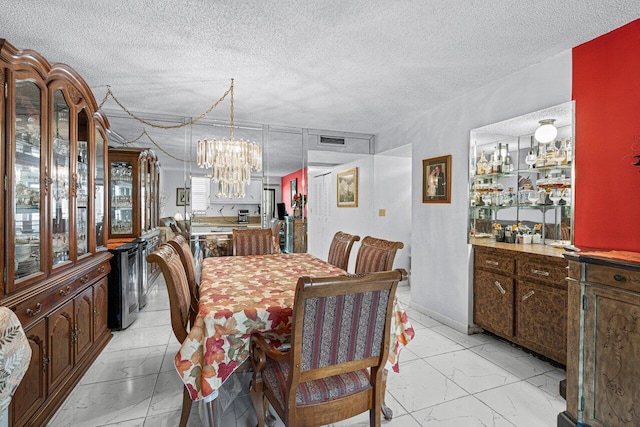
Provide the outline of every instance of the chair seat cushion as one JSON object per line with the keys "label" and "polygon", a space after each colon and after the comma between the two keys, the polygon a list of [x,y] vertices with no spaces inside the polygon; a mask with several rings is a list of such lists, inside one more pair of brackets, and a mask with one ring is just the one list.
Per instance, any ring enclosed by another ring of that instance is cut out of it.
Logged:
{"label": "chair seat cushion", "polygon": [[[301,383],[296,393],[296,405],[302,406],[335,399],[362,391],[371,387],[368,371],[364,369],[356,371]],[[290,365],[287,363],[280,363],[268,357],[266,366],[262,374],[263,381],[268,388],[272,390],[280,405],[284,408],[285,404],[284,398],[286,385],[290,370]]]}

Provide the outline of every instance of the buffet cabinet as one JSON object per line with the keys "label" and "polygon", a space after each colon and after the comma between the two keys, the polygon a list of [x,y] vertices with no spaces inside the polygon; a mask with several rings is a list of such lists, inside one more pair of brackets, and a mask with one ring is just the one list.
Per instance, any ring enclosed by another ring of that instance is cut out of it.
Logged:
{"label": "buffet cabinet", "polygon": [[31,345],[33,353],[29,368],[12,401],[11,410],[11,426],[45,425],[111,338],[106,322],[107,287],[105,282],[111,256],[106,249],[105,208],[107,204],[105,171],[107,150],[106,137],[107,119],[98,112],[98,107],[88,86],[72,68],[62,64],[51,64],[37,53],[29,50],[20,51],[0,38],[0,109],[2,113],[0,120],[0,171],[4,177],[4,196],[0,200],[4,221],[0,228],[2,283],[0,290],[0,304],[13,310],[20,320]]}
{"label": "buffet cabinet", "polygon": [[[130,148],[109,148],[108,152],[109,174],[109,210],[110,214],[108,220],[109,240],[111,244],[129,242],[137,238],[145,239],[147,243],[144,259],[159,247],[160,241],[159,215],[160,207],[159,187],[160,164],[156,155],[152,149]],[[147,276],[146,283],[151,285],[160,272],[158,263],[147,264]]]}
{"label": "buffet cabinet", "polygon": [[636,409],[640,398],[640,366],[638,362],[640,355],[640,254],[620,251],[584,252],[568,255],[570,268],[569,293],[569,323],[567,373],[567,410],[558,416],[558,426],[640,426],[640,412]]}
{"label": "buffet cabinet", "polygon": [[567,304],[566,262],[562,257],[550,256],[486,246],[474,245],[474,323],[486,330],[564,365],[566,364]]}

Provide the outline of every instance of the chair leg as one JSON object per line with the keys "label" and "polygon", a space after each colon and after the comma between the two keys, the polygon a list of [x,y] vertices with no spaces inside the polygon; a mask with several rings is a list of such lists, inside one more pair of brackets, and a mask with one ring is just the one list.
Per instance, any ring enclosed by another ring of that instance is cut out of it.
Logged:
{"label": "chair leg", "polygon": [[217,425],[216,402],[217,398],[204,403],[205,425],[208,427],[216,427]]}
{"label": "chair leg", "polygon": [[183,387],[183,400],[182,405],[181,416],[179,426],[182,427],[186,427],[191,409],[192,405],[192,400],[186,387]]}
{"label": "chair leg", "polygon": [[262,381],[257,381],[255,375],[251,382],[250,390],[250,394],[251,398],[257,418],[257,427],[264,427],[265,423],[265,413],[266,409],[265,404],[265,398],[262,387]]}
{"label": "chair leg", "polygon": [[386,386],[388,371],[387,369],[383,369],[381,385],[382,400],[381,407],[382,413],[386,421],[387,420],[391,420],[393,416],[393,412],[385,403],[386,390]]}

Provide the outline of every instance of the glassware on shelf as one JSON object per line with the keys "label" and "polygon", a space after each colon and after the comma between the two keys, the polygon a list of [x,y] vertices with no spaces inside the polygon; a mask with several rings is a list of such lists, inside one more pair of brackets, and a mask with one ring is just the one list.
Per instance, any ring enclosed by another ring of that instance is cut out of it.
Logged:
{"label": "glassware on shelf", "polygon": [[539,201],[540,197],[538,192],[534,190],[529,190],[527,194],[527,198],[530,204],[533,206],[537,205]]}
{"label": "glassware on shelf", "polygon": [[562,199],[562,193],[561,189],[557,188],[552,188],[549,194],[549,198],[553,203],[554,206],[557,206],[559,201]]}
{"label": "glassware on shelf", "polygon": [[480,158],[477,163],[477,175],[483,175],[487,174],[491,171],[487,169],[489,168],[488,162],[485,156],[485,152],[483,151],[482,150]]}
{"label": "glassware on shelf", "polygon": [[530,166],[529,167],[529,168],[533,168],[536,163],[538,159],[536,153],[533,148],[533,141],[534,137],[532,135],[531,137],[530,149],[525,159],[525,163]]}
{"label": "glassware on shelf", "polygon": [[561,193],[561,197],[564,201],[566,205],[571,205],[572,195],[572,193],[571,188],[564,188]]}
{"label": "glassware on shelf", "polygon": [[502,166],[504,174],[505,173],[510,173],[512,170],[512,166],[511,157],[509,153],[509,144],[506,144],[506,153],[504,157],[504,161]]}
{"label": "glassware on shelf", "polygon": [[542,168],[546,166],[547,154],[545,147],[539,144],[538,145],[538,150],[536,162],[534,167],[537,168]]}

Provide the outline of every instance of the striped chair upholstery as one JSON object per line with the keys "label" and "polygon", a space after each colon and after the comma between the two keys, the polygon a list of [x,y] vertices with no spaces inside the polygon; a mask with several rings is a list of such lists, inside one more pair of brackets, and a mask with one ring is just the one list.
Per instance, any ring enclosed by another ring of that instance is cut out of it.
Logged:
{"label": "striped chair upholstery", "polygon": [[[171,245],[165,243],[146,258],[149,263],[155,262],[159,265],[166,283],[170,305],[171,323],[174,334],[177,340],[182,343],[188,334],[187,328],[192,316],[191,311],[192,311],[190,302],[191,298],[187,277],[184,267],[179,255]],[[188,389],[183,386],[183,401],[179,427],[186,427],[192,403]]]}
{"label": "striped chair upholstery", "polygon": [[351,251],[354,243],[355,242],[360,240],[360,236],[348,234],[340,231],[338,231],[334,236],[329,250],[328,261],[331,264],[346,271],[347,270]]}
{"label": "striped chair upholstery", "polygon": [[192,313],[191,325],[195,320],[195,315],[198,311],[199,291],[200,265],[197,266],[189,245],[186,239],[181,235],[176,235],[170,239],[167,243],[172,246],[179,256],[185,270],[190,292],[190,301]]}
{"label": "striped chair upholstery", "polygon": [[271,229],[233,229],[233,255],[236,256],[273,254],[273,242]]}
{"label": "striped chair upholstery", "polygon": [[254,335],[251,341],[251,358],[254,374],[251,391],[253,401],[258,417],[258,427],[264,427],[264,395],[287,426],[331,424],[369,410],[371,426],[379,426],[382,400],[382,375],[388,355],[393,302],[398,282],[407,278],[406,271],[396,270],[362,275],[312,279],[307,277],[300,278],[297,285],[293,309],[291,350],[285,353],[272,348],[262,336]]}
{"label": "striped chair upholstery", "polygon": [[394,260],[397,250],[402,249],[405,245],[401,242],[394,242],[368,236],[363,239],[357,255],[356,261],[355,272],[357,274],[384,271],[388,271],[392,269]]}

